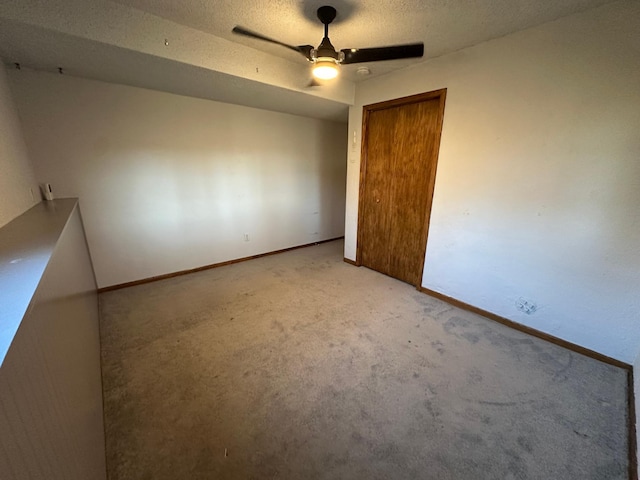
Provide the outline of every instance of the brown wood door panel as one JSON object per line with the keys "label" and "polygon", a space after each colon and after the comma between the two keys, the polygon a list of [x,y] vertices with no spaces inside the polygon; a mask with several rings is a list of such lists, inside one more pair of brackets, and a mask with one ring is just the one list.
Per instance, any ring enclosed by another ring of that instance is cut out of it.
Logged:
{"label": "brown wood door panel", "polygon": [[363,130],[363,160],[361,172],[357,257],[357,263],[418,286],[422,277],[436,167],[444,109],[445,90],[428,93],[364,107]]}
{"label": "brown wood door panel", "polygon": [[368,127],[369,131],[367,149],[373,161],[368,165],[364,191],[364,197],[362,201],[363,213],[362,231],[367,240],[362,251],[362,262],[369,267],[388,275],[390,258],[389,241],[391,205],[393,192],[389,187],[389,183],[393,166],[393,147],[396,133],[393,126],[397,121],[399,112],[392,109],[375,111],[370,115]]}
{"label": "brown wood door panel", "polygon": [[425,245],[424,228],[430,203],[428,184],[430,180],[435,129],[437,125],[439,106],[438,98],[395,108],[400,109],[399,121],[396,125],[396,132],[393,192],[390,228],[389,249],[397,254],[391,255],[389,275],[417,286],[421,279]]}

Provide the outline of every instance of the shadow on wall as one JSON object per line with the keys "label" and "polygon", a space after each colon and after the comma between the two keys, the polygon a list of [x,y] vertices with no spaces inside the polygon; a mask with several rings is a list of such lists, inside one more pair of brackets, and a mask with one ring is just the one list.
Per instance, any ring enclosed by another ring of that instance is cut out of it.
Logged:
{"label": "shadow on wall", "polygon": [[326,124],[321,126],[319,135],[316,139],[315,149],[321,152],[321,158],[328,159],[316,165],[315,175],[313,177],[316,181],[319,194],[319,207],[324,206],[329,208],[318,208],[314,214],[318,218],[313,222],[316,229],[315,234],[323,230],[332,229],[334,225],[342,224],[342,230],[338,236],[344,236],[344,231],[346,192],[347,152],[348,144],[348,125],[344,123],[342,129]]}
{"label": "shadow on wall", "polygon": [[24,71],[15,86],[17,100],[34,159],[38,178],[53,184],[58,197],[79,195],[99,286],[107,286],[341,236],[344,231],[344,187],[346,148],[344,124],[75,78]]}

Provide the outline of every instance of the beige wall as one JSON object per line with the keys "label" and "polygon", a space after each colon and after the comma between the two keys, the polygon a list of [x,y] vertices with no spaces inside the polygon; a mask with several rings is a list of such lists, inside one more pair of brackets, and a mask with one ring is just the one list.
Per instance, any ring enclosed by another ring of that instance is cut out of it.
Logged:
{"label": "beige wall", "polygon": [[[640,183],[640,2],[621,1],[488,42],[407,69],[357,84],[356,105],[350,110],[349,136],[360,135],[363,105],[442,88],[448,88],[443,131],[423,280],[425,287],[632,364],[640,349],[639,317],[640,305]],[[360,158],[359,147],[349,146],[345,256],[355,259]],[[537,305],[537,311],[527,314],[517,308],[524,301]]]}
{"label": "beige wall", "polygon": [[57,196],[79,196],[99,287],[112,285],[341,236],[344,231],[347,125],[118,85],[32,71],[22,69],[9,75],[39,182],[50,182]]}
{"label": "beige wall", "polygon": [[4,225],[28,209],[40,200],[40,196],[36,184],[33,169],[29,160],[20,125],[8,83],[5,66],[0,58],[0,227]]}

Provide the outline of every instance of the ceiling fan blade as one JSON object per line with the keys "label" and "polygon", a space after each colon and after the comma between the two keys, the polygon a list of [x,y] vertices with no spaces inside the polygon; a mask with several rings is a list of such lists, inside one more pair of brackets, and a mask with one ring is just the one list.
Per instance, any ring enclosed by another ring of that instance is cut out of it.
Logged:
{"label": "ceiling fan blade", "polygon": [[232,30],[233,33],[240,35],[245,36],[256,39],[279,45],[294,51],[300,53],[308,59],[311,60],[311,51],[313,48],[311,45],[293,46],[265,36],[256,32],[254,32],[243,27],[235,26]]}
{"label": "ceiling fan blade", "polygon": [[424,43],[417,43],[415,44],[409,44],[374,48],[352,49],[343,49],[344,59],[341,63],[346,64],[381,61],[398,59],[422,57],[424,53]]}

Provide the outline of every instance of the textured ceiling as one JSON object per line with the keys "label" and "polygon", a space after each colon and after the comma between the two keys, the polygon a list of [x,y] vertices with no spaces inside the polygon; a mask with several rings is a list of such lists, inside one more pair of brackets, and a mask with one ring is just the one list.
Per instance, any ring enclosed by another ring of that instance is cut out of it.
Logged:
{"label": "textured ceiling", "polygon": [[[336,121],[345,121],[348,115],[348,105],[343,102],[322,98],[291,89],[284,89],[280,87],[219,72],[215,70],[119,47],[110,46],[93,40],[78,41],[77,37],[40,28],[0,19],[0,30],[7,40],[0,42],[0,57],[13,58],[20,63],[21,68],[29,67],[56,73],[61,65],[65,74],[114,83],[175,93],[183,95],[254,107],[269,110]],[[8,68],[16,68],[11,63]]]}
{"label": "textured ceiling", "polygon": [[[286,58],[304,63],[305,59],[284,48],[231,34],[233,26],[240,25],[292,45],[319,44],[323,35],[323,27],[316,15],[317,8],[328,3],[337,9],[337,19],[330,25],[330,37],[336,49],[374,47],[423,41],[425,45],[425,59],[435,57],[577,12],[607,3],[612,0],[355,0],[280,0],[276,1],[252,0],[237,0],[225,2],[206,0],[114,0],[121,3],[214,35]],[[404,67],[421,59],[366,64],[374,75]],[[342,67],[352,81],[363,80],[355,75],[356,65]]]}
{"label": "textured ceiling", "polygon": [[335,6],[339,14],[329,30],[332,42],[338,49],[382,46],[422,41],[425,45],[425,58],[366,64],[375,76],[574,13],[599,6],[612,0],[398,0],[354,0],[236,0],[232,1],[188,0],[0,0],[0,56],[8,63],[18,62],[33,68],[55,70],[60,65],[68,74],[313,117],[346,121],[348,105],[353,102],[355,83],[372,77],[358,77],[355,72],[358,65],[343,66],[340,82],[318,88],[307,88],[310,67],[302,56],[281,47],[231,34],[233,26],[240,25],[290,44],[318,44],[322,37],[322,26],[315,16],[316,9],[325,3]]}

